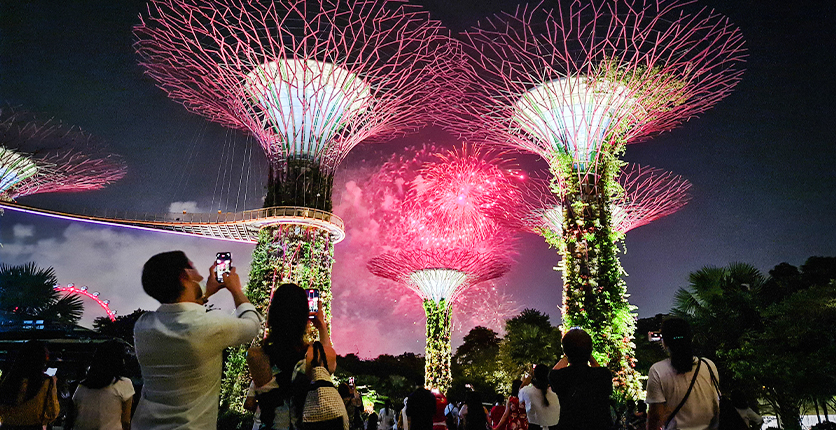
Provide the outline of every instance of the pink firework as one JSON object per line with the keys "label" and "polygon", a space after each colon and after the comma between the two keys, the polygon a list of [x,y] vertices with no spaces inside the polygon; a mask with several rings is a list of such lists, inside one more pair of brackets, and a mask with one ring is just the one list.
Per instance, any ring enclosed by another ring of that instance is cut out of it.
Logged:
{"label": "pink firework", "polygon": [[501,334],[503,333],[506,320],[518,315],[522,309],[510,294],[506,292],[505,288],[497,287],[496,282],[484,282],[463,292],[454,304],[454,311],[459,317],[453,323],[453,331],[465,332],[473,327],[480,326],[489,328]]}
{"label": "pink firework", "polygon": [[451,107],[455,114],[441,118],[451,129],[538,154],[551,163],[561,154],[571,156],[576,170],[593,171],[602,153],[617,145],[634,142],[669,129],[708,109],[728,95],[741,78],[745,52],[741,32],[724,17],[705,9],[694,10],[690,1],[670,0],[648,0],[584,1],[574,0],[565,8],[521,7],[513,14],[504,14],[486,20],[463,35],[472,66],[461,68],[452,98],[464,101]]}
{"label": "pink firework", "polygon": [[190,110],[220,124],[250,133],[257,138],[271,162],[279,166],[287,159],[313,160],[323,170],[331,172],[354,146],[370,139],[384,140],[421,125],[421,113],[436,106],[439,87],[435,82],[446,70],[447,59],[454,54],[440,24],[418,8],[400,1],[374,0],[325,0],[321,1],[287,0],[256,2],[241,0],[223,0],[208,2],[197,0],[151,0],[146,15],[135,29],[137,50],[147,71],[169,95]]}
{"label": "pink firework", "polygon": [[[610,209],[613,230],[622,234],[633,229],[674,213],[684,206],[691,199],[687,192],[691,184],[680,176],[663,170],[636,164],[628,164],[622,170],[617,180],[624,192],[613,198]],[[524,219],[524,227],[538,233],[543,229],[559,234],[563,228],[563,208],[559,205],[558,200],[547,188],[544,181],[531,182],[539,186],[527,188],[526,204],[529,208],[528,214]]]}
{"label": "pink firework", "polygon": [[406,237],[420,241],[427,246],[455,246],[489,239],[498,234],[497,230],[506,227],[520,217],[524,208],[519,205],[522,193],[520,189],[527,177],[510,162],[499,158],[499,154],[491,152],[479,152],[475,147],[464,145],[461,149],[439,154],[435,162],[424,164],[413,181],[405,212],[410,214],[403,224]]}
{"label": "pink firework", "polygon": [[20,197],[42,193],[87,191],[100,189],[109,184],[122,178],[125,174],[125,167],[121,158],[103,151],[102,146],[94,140],[92,136],[75,127],[70,127],[55,120],[38,121],[32,114],[5,109],[0,110],[0,131],[2,138],[0,145],[0,200],[14,200]]}

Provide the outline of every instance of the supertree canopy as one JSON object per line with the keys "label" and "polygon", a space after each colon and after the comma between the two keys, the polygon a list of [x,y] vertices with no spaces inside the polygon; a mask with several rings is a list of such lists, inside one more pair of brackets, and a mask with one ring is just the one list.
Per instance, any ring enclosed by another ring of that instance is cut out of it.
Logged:
{"label": "supertree canopy", "polygon": [[[407,196],[394,211],[400,214],[400,223],[385,240],[389,250],[369,261],[368,268],[375,275],[395,281],[415,292],[422,298],[427,317],[425,385],[445,391],[451,383],[450,369],[451,351],[450,339],[452,306],[462,292],[481,282],[500,277],[509,270],[510,256],[513,252],[513,240],[502,219],[517,209],[519,173],[493,158],[493,154],[475,151],[466,148],[440,155],[436,161],[424,164],[404,187],[403,195]],[[397,163],[390,162],[383,166],[399,171]],[[456,235],[450,229],[450,225],[460,229]]]}
{"label": "supertree canopy", "polygon": [[581,326],[594,334],[596,353],[616,374],[616,388],[626,396],[637,397],[641,388],[632,366],[634,317],[628,302],[615,242],[621,235],[613,231],[612,202],[624,198],[616,179],[624,146],[669,129],[707,109],[729,94],[743,74],[741,66],[745,56],[742,34],[726,18],[686,0],[576,0],[556,9],[521,7],[515,13],[489,18],[462,35],[471,66],[460,69],[452,98],[462,101],[452,108],[457,113],[444,120],[450,128],[468,135],[538,154],[548,162],[553,176],[553,188],[563,212],[561,234],[549,241],[561,251],[564,286],[563,327]]}
{"label": "supertree canopy", "polygon": [[[617,179],[618,185],[624,190],[610,203],[610,208],[613,233],[623,234],[633,229],[674,213],[686,204],[690,198],[687,192],[691,184],[680,176],[655,168],[633,164],[629,164],[623,167]],[[535,232],[548,237],[550,235],[561,236],[564,222],[564,211],[557,198],[551,193],[543,193],[533,189],[527,202],[531,207],[529,214],[524,220],[525,226]]]}
{"label": "supertree canopy", "polygon": [[13,201],[18,198],[38,193],[73,192],[99,189],[125,176],[125,167],[120,157],[104,152],[103,146],[95,141],[92,136],[75,127],[70,127],[54,120],[39,121],[33,114],[6,108],[0,111],[0,132],[2,136],[0,143],[0,201]]}

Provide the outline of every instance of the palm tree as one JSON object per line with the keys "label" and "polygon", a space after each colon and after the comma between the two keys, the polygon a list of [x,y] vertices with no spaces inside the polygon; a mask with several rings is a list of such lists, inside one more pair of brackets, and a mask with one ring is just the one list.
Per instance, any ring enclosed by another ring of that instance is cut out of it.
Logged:
{"label": "palm tree", "polygon": [[35,319],[67,324],[76,324],[83,314],[83,304],[80,298],[74,296],[64,295],[54,289],[57,279],[54,269],[50,267],[45,269],[37,267],[33,262],[23,265],[15,266],[0,264],[0,310],[6,315],[15,319]]}
{"label": "palm tree", "polygon": [[680,289],[675,293],[673,313],[683,317],[691,322],[694,335],[694,341],[698,351],[716,358],[716,350],[728,351],[739,346],[740,338],[746,330],[758,327],[761,323],[758,296],[765,282],[765,278],[758,269],[751,265],[743,263],[732,263],[725,267],[707,266],[689,275],[689,287]]}

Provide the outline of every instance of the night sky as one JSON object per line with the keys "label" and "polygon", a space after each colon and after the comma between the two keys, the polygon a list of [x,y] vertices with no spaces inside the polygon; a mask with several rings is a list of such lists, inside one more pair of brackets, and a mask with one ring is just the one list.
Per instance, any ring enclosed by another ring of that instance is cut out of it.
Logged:
{"label": "night sky", "polygon": [[[670,310],[675,289],[687,285],[688,274],[706,265],[722,266],[735,261],[751,263],[765,272],[783,261],[797,266],[813,255],[836,256],[836,140],[831,133],[836,112],[836,23],[836,3],[828,0],[799,2],[699,0],[699,4],[714,8],[742,28],[749,54],[744,78],[731,95],[707,112],[672,131],[627,148],[625,160],[676,172],[691,182],[692,201],[679,212],[628,233],[622,263],[627,273],[628,290],[641,318]],[[0,101],[78,126],[99,138],[124,157],[129,170],[125,179],[99,192],[37,196],[19,198],[21,204],[73,212],[110,210],[155,213],[174,211],[238,211],[260,207],[267,165],[258,143],[239,132],[227,130],[190,113],[167,97],[143,71],[133,50],[132,28],[145,4],[141,1],[86,0],[58,1],[4,1],[0,7]],[[251,245],[62,221],[7,211],[0,219],[0,262],[7,264],[35,263],[56,268],[60,284],[89,285],[123,315],[137,308],[156,309],[156,302],[142,292],[139,279],[142,264],[154,253],[182,248],[199,267],[210,267],[215,251],[229,251],[244,278],[249,269]],[[346,219],[348,238],[337,246],[334,273],[334,340],[339,353],[355,352],[367,357],[384,353],[421,352],[424,344],[423,313],[417,298],[406,290],[368,274],[364,265],[371,252],[363,246],[364,208],[357,204],[358,182],[385,157],[405,146],[429,141],[452,146],[456,139],[436,129],[428,129],[389,143],[357,146],[338,170],[334,194],[335,212]],[[515,268],[495,286],[514,300],[508,308],[532,307],[549,314],[559,324],[560,274],[552,270],[559,258],[540,237],[528,234],[522,236]],[[516,1],[419,1],[454,31],[463,30],[484,16],[516,8]],[[516,161],[533,173],[547,168],[536,156],[521,154]],[[457,340],[478,321],[459,317]],[[227,293],[212,301],[227,311],[233,307]],[[103,314],[87,302],[84,323]]]}

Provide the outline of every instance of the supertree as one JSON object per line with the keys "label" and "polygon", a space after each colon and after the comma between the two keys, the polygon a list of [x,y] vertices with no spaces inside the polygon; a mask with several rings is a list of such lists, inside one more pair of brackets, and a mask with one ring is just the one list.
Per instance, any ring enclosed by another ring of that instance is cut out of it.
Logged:
{"label": "supertree", "polygon": [[125,174],[125,166],[120,157],[105,152],[102,145],[89,134],[76,127],[72,127],[55,120],[39,120],[33,114],[8,108],[0,109],[0,132],[2,136],[0,143],[0,201],[13,202],[18,198],[34,194],[60,192],[74,192],[100,189],[109,184],[122,178]]}
{"label": "supertree", "polygon": [[489,18],[462,35],[471,66],[462,68],[451,98],[464,101],[453,108],[458,113],[447,120],[448,126],[464,133],[541,155],[549,164],[553,178],[553,189],[563,210],[561,234],[551,242],[560,250],[564,285],[563,327],[580,326],[594,333],[596,354],[615,372],[618,392],[636,398],[641,389],[632,366],[634,317],[627,299],[615,242],[620,235],[613,231],[612,203],[622,192],[616,181],[624,146],[669,129],[707,109],[729,94],[742,75],[741,65],[745,57],[742,34],[726,18],[686,0],[576,0],[557,8],[521,7],[516,12]]}
{"label": "supertree", "polygon": [[425,364],[425,385],[445,391],[451,384],[450,368],[451,352],[450,338],[452,306],[462,292],[479,283],[502,276],[510,269],[510,256],[513,252],[513,238],[503,224],[503,219],[513,217],[519,195],[519,177],[516,170],[496,161],[492,153],[482,153],[465,147],[461,150],[439,155],[437,161],[423,165],[410,182],[403,184],[407,198],[401,200],[399,223],[386,238],[389,250],[369,261],[368,268],[375,275],[392,280],[410,289],[422,298],[427,318]]}
{"label": "supertree", "polygon": [[264,208],[283,207],[282,211],[269,211],[253,255],[248,294],[253,302],[265,307],[273,288],[284,281],[319,290],[326,313],[330,320],[330,275],[333,259],[333,243],[345,235],[330,210],[334,169],[357,143],[387,139],[420,125],[422,113],[436,104],[434,79],[444,73],[447,56],[453,52],[440,25],[424,12],[401,1],[377,0],[290,0],[268,1],[225,0],[206,2],[195,0],[150,0],[147,15],[135,28],[136,48],[147,71],[169,95],[191,111],[218,123],[253,135],[261,145],[271,165]]}
{"label": "supertree", "polygon": [[[673,214],[686,204],[690,198],[687,192],[691,184],[680,176],[663,170],[636,164],[628,164],[621,169],[616,181],[623,191],[611,201],[610,208],[613,234],[622,235],[631,230],[640,227],[660,218]],[[564,222],[564,211],[555,195],[531,188],[526,203],[530,206],[529,215],[522,220],[526,228],[547,237],[554,236],[549,242],[557,241],[562,234]]]}

